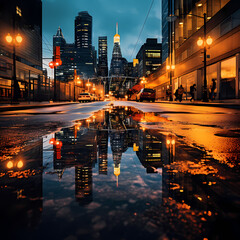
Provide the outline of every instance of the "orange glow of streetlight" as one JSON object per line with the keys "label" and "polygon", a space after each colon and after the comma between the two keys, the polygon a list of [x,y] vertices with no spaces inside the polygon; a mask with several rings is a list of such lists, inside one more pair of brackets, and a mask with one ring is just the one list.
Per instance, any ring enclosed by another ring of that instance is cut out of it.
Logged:
{"label": "orange glow of streetlight", "polygon": [[213,40],[209,35],[207,39],[206,38],[206,43],[210,46],[212,44]]}
{"label": "orange glow of streetlight", "polygon": [[22,168],[23,166],[24,165],[22,160],[20,160],[17,164],[18,169],[19,168]]}
{"label": "orange glow of streetlight", "polygon": [[170,69],[170,65],[167,65],[166,68],[168,71]]}
{"label": "orange glow of streetlight", "polygon": [[199,36],[199,40],[198,38],[197,43],[198,46],[202,46],[203,44],[203,38],[202,40]]}
{"label": "orange glow of streetlight", "polygon": [[21,43],[23,40],[22,36],[19,34],[16,36],[16,39],[17,43]]}
{"label": "orange glow of streetlight", "polygon": [[171,69],[174,70],[175,69],[175,65],[171,65]]}
{"label": "orange glow of streetlight", "polygon": [[12,161],[8,161],[7,165],[6,165],[8,169],[11,169],[13,166],[13,162]]}
{"label": "orange glow of streetlight", "polygon": [[8,34],[5,38],[8,43],[11,43],[13,40],[12,36],[8,33]]}

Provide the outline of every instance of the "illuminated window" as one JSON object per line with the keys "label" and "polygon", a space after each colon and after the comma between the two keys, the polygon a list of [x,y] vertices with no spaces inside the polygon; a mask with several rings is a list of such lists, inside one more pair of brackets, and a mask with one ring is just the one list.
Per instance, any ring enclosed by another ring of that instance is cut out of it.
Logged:
{"label": "illuminated window", "polygon": [[146,52],[146,57],[151,58],[160,58],[160,51],[159,53],[155,52],[157,53],[153,52],[155,53],[151,52]]}
{"label": "illuminated window", "polygon": [[21,10],[17,5],[16,8],[16,14],[20,16],[22,16],[22,14]]}
{"label": "illuminated window", "polygon": [[231,78],[235,78],[236,76],[236,57],[232,57],[234,58],[231,58],[221,62],[221,77],[222,79]]}

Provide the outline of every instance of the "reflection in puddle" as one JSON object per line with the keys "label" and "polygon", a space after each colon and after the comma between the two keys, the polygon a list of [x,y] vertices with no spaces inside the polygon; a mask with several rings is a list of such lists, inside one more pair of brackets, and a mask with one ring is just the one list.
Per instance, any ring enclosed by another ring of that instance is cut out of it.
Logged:
{"label": "reflection in puddle", "polygon": [[[157,239],[209,239],[213,236],[220,239],[231,239],[237,232],[236,223],[239,216],[239,195],[234,189],[235,185],[226,181],[226,175],[224,167],[211,162],[201,151],[183,145],[175,135],[160,129],[148,128],[148,124],[163,123],[169,121],[157,114],[151,113],[143,113],[131,107],[110,107],[96,113],[89,118],[77,121],[74,126],[62,129],[58,132],[47,136],[28,147],[23,154],[11,159],[2,162],[0,176],[1,190],[0,194],[2,215],[1,224],[8,233],[9,237],[14,239],[21,231],[21,238],[38,239],[46,239],[46,233],[51,225],[52,232],[48,232],[47,238],[58,239]],[[12,232],[9,229],[14,223],[15,228]]]}

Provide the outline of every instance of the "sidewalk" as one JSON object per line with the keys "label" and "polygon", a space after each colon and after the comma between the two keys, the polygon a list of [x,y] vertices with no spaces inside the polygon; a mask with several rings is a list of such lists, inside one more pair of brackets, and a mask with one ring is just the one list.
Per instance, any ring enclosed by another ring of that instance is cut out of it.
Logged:
{"label": "sidewalk", "polygon": [[240,109],[240,99],[232,99],[228,100],[215,100],[213,101],[209,100],[209,102],[196,101],[190,102],[190,100],[183,100],[182,102],[176,101],[166,101],[156,100],[157,103],[172,104],[192,105],[203,106],[223,107],[229,108],[233,108]]}
{"label": "sidewalk", "polygon": [[9,104],[0,103],[0,112],[7,111],[22,110],[36,108],[52,107],[57,106],[73,104],[79,103],[77,102],[51,102],[45,101],[47,102],[21,102],[16,104],[12,104],[12,105],[8,103]]}

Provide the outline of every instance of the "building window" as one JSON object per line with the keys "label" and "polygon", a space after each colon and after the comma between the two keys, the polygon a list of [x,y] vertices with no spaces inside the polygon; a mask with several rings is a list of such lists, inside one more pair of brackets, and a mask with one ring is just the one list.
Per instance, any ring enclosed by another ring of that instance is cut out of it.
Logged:
{"label": "building window", "polygon": [[207,78],[208,88],[210,88],[211,83],[212,85],[212,80],[218,81],[217,80],[217,64],[214,64],[207,67]]}
{"label": "building window", "polygon": [[220,99],[228,99],[235,98],[235,90],[236,72],[236,57],[231,57],[233,58],[230,58],[221,62],[221,76],[220,87],[220,91],[219,95]]}
{"label": "building window", "polygon": [[17,5],[16,8],[16,14],[20,16],[22,16],[22,14],[21,10]]}
{"label": "building window", "polygon": [[151,58],[160,58],[160,53],[155,53],[147,52],[146,55],[146,57]]}

